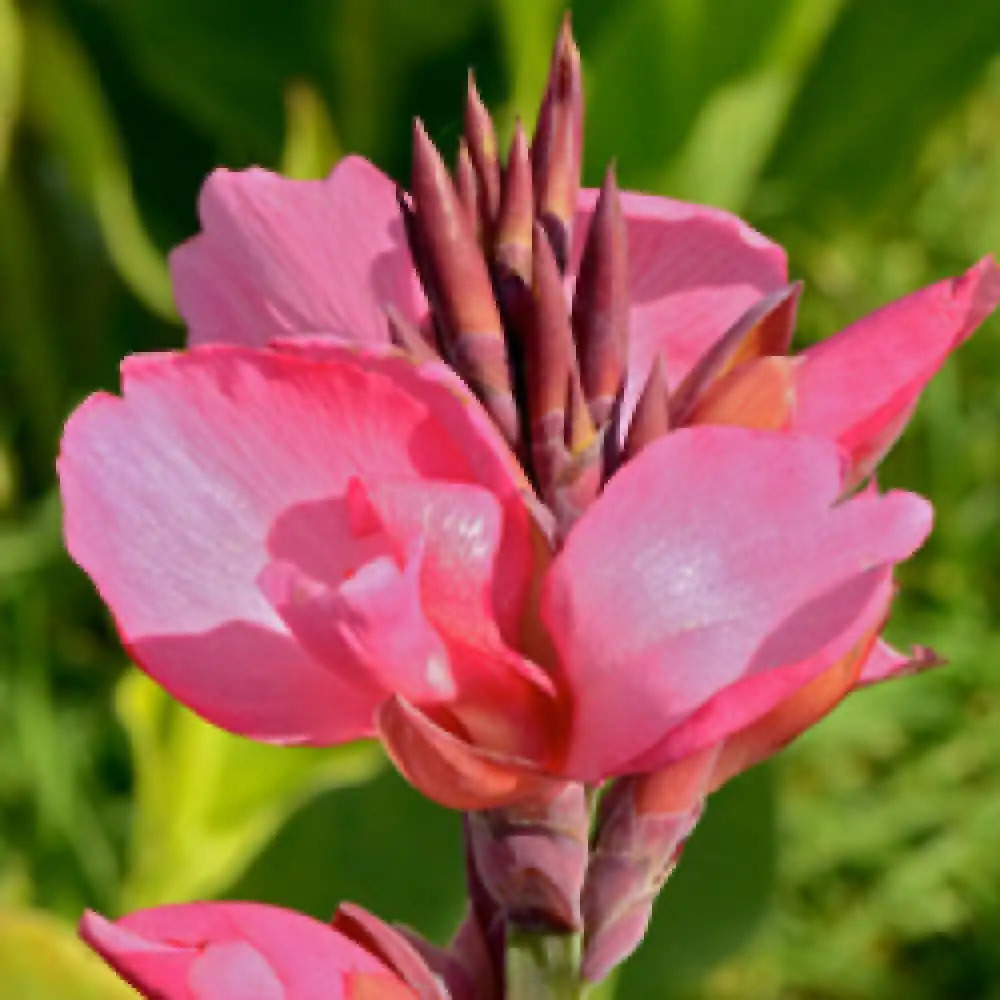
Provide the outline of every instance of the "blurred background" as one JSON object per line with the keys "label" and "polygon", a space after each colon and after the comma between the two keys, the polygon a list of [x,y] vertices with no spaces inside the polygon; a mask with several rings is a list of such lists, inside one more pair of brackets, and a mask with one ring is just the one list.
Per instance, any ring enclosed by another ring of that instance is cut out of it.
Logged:
{"label": "blurred background", "polygon": [[[130,670],[90,584],[62,552],[53,465],[62,420],[88,392],[115,386],[122,355],[182,345],[165,266],[165,251],[196,230],[197,188],[214,165],[262,164],[298,177],[322,176],[343,152],[360,151],[401,181],[407,177],[409,118],[418,113],[449,155],[460,133],[465,71],[471,64],[506,136],[516,111],[532,122],[562,4],[548,0],[284,0],[0,0],[0,997],[22,1000],[128,997],[73,940],[72,925],[85,905],[108,912],[200,896],[250,897],[298,907],[323,918],[346,896],[444,940],[463,905],[457,818],[425,803],[387,770],[374,747],[291,752],[249,745],[203,726]],[[659,905],[650,938],[617,982],[617,996],[726,1000],[1000,999],[1000,323],[993,319],[938,377],[882,478],[932,496],[939,520],[932,542],[907,568],[890,634],[901,643],[930,643],[952,661],[948,668],[857,696],[778,759],[718,794]],[[586,179],[592,184],[613,155],[624,186],[707,202],[736,211],[789,249],[793,276],[806,279],[799,343],[826,336],[875,307],[1000,249],[1000,17],[994,0],[593,0],[572,4],[588,89]]]}

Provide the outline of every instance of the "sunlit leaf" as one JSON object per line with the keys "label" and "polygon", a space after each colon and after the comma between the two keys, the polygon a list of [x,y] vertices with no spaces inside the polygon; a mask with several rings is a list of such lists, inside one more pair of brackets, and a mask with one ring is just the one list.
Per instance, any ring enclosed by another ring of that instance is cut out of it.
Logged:
{"label": "sunlit leaf", "polygon": [[73,929],[47,914],[15,909],[0,909],[0,997],[13,1000],[135,1000],[139,995],[123,982],[77,938]]}
{"label": "sunlit leaf", "polygon": [[84,52],[69,31],[50,14],[35,10],[26,19],[28,56],[25,75],[26,103],[31,122],[53,143],[67,166],[79,194],[89,202],[97,218],[110,257],[124,281],[147,307],[164,318],[176,317],[165,260],[146,233],[136,205],[119,136],[98,79]]}
{"label": "sunlit leaf", "polygon": [[1000,49],[1000,20],[994,0],[968,0],[958,8],[932,0],[882,0],[878,3],[847,4],[802,86],[767,173],[800,218],[831,207],[864,214],[910,173],[914,154],[936,124],[966,96]]}
{"label": "sunlit leaf", "polygon": [[0,180],[5,174],[11,136],[19,109],[20,101],[22,62],[22,33],[20,16],[13,0],[0,0]]}
{"label": "sunlit leaf", "polygon": [[258,744],[216,729],[171,699],[145,675],[133,670],[120,682],[118,710],[131,740],[135,762],[136,796],[131,865],[122,891],[124,908],[211,896],[230,886],[292,811],[322,790],[367,781],[382,765],[382,756],[374,745],[360,744],[334,749],[285,748]]}
{"label": "sunlit leaf", "polygon": [[777,33],[762,48],[757,65],[734,81],[720,85],[708,95],[678,156],[668,167],[658,188],[675,196],[739,211],[744,206],[781,130],[802,76],[842,5],[842,0],[828,0],[790,8],[777,26]]}
{"label": "sunlit leaf", "polygon": [[295,81],[285,89],[285,111],[286,117],[285,140],[280,170],[286,176],[297,179],[313,179],[325,177],[342,154],[337,136],[322,96],[307,81]]}

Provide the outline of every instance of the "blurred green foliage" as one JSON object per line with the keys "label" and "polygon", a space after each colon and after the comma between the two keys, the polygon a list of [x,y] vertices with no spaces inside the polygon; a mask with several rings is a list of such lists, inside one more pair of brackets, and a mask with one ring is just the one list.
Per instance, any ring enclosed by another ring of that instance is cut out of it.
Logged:
{"label": "blurred green foliage", "polygon": [[[90,390],[115,387],[117,361],[127,352],[180,346],[164,261],[167,249],[194,231],[197,187],[213,165],[262,163],[298,177],[321,176],[343,151],[361,151],[398,178],[406,178],[409,115],[420,114],[446,150],[458,139],[465,68],[471,64],[504,132],[518,112],[531,121],[562,4],[546,0],[460,0],[428,7],[403,0],[47,0],[0,0],[0,996],[63,998],[115,995],[67,934],[85,904],[108,910],[205,894],[253,896],[325,915],[346,895],[443,940],[459,915],[462,893],[457,821],[409,791],[368,746],[332,753],[253,748],[202,725],[131,673],[95,594],[61,551],[52,469],[62,418]],[[992,320],[939,377],[882,478],[931,495],[939,513],[935,538],[906,570],[893,632],[900,642],[931,642],[954,662],[948,669],[856,697],[788,752],[774,770],[758,770],[719,795],[660,904],[651,939],[619,980],[619,995],[848,1000],[1000,997],[1000,852],[995,850],[1000,804],[1000,324]],[[825,336],[874,307],[1000,248],[1000,24],[994,0],[809,0],[589,0],[572,5],[588,84],[588,180],[614,155],[624,184],[735,209],[789,248],[793,274],[806,278],[802,339]]]}

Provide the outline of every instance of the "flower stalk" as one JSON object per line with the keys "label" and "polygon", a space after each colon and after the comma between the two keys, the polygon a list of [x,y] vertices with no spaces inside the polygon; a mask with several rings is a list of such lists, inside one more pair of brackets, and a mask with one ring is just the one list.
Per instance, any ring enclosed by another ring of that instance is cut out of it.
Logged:
{"label": "flower stalk", "polygon": [[507,1000],[582,1000],[586,992],[586,986],[578,976],[581,951],[581,934],[542,933],[523,930],[513,930],[509,935],[506,964]]}

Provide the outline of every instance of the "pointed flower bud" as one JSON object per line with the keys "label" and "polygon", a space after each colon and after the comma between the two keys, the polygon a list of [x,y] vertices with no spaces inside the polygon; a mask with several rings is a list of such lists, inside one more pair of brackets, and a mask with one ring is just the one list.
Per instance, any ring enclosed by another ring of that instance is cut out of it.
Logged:
{"label": "pointed flower bud", "polygon": [[534,219],[532,178],[528,147],[522,124],[519,119],[515,125],[504,178],[501,204],[494,244],[493,258],[501,273],[517,275],[527,286],[531,284],[531,254]]}
{"label": "pointed flower bud", "polygon": [[540,110],[532,151],[536,211],[549,236],[560,270],[567,266],[572,236],[572,224],[579,190],[582,149],[583,94],[580,55],[572,36],[571,21],[567,14],[555,46],[547,89]]}
{"label": "pointed flower bud", "polygon": [[483,225],[480,213],[480,203],[479,184],[467,144],[464,138],[460,140],[455,171],[455,183],[458,196],[465,210],[470,226],[481,243],[483,238]]}
{"label": "pointed flower bud", "polygon": [[485,888],[497,905],[506,922],[519,927],[550,932],[572,932],[582,930],[581,895],[588,857],[589,811],[585,787],[578,783],[566,783],[549,799],[520,803],[504,808],[470,813],[467,822],[471,859]]}
{"label": "pointed flower bud", "polygon": [[501,186],[500,165],[495,129],[490,115],[479,94],[471,69],[469,73],[465,117],[465,138],[479,185],[481,221],[485,232],[491,231],[499,212],[501,198],[500,193]]}
{"label": "pointed flower bud", "polygon": [[572,317],[584,391],[595,425],[601,427],[607,423],[623,385],[625,373],[629,314],[627,238],[613,166],[609,165],[591,221],[577,280]]}
{"label": "pointed flower bud", "polygon": [[439,309],[438,319],[445,349],[453,365],[479,396],[512,448],[516,448],[519,440],[517,408],[513,393],[503,326],[495,301],[487,267],[461,202],[441,157],[420,122],[416,120],[413,134],[412,197],[414,202],[418,244],[426,254]]}
{"label": "pointed flower bud", "polygon": [[492,250],[494,277],[498,301],[506,323],[515,331],[523,330],[527,322],[532,278],[532,233],[534,222],[534,212],[530,158],[523,128],[519,119],[515,125],[504,177],[501,201]]}
{"label": "pointed flower bud", "polygon": [[643,448],[668,432],[670,428],[668,394],[662,358],[656,357],[631,419],[623,448],[622,456],[625,461],[635,457]]}
{"label": "pointed flower bud", "polygon": [[569,389],[575,364],[572,334],[562,283],[552,249],[544,230],[535,223],[532,268],[532,309],[525,347],[525,376],[535,476],[543,499],[550,498],[562,469],[568,458],[565,440],[566,411]]}
{"label": "pointed flower bud", "polygon": [[584,889],[583,906],[586,930],[582,971],[585,980],[599,982],[638,947],[644,937],[656,897],[675,866],[687,838],[701,816],[705,786],[714,765],[714,751],[695,756],[670,771],[668,776],[654,775],[630,776],[616,780],[601,799],[596,836]]}

